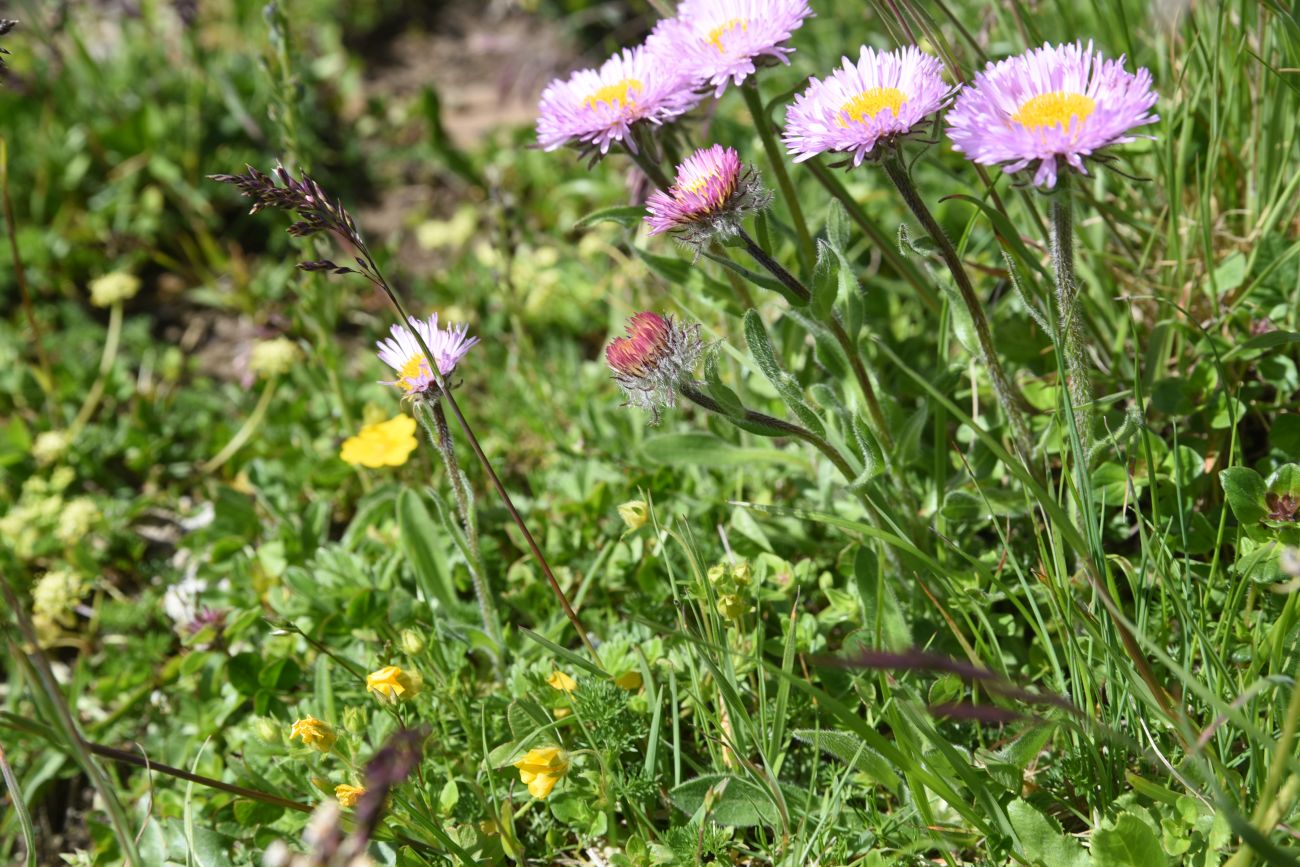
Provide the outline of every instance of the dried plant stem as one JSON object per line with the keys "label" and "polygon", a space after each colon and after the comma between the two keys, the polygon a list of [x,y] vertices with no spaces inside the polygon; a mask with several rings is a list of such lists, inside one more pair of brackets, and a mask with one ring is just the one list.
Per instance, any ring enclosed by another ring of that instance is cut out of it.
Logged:
{"label": "dried plant stem", "polygon": [[[427,361],[442,398],[447,404],[507,511],[519,530],[571,624],[577,632],[584,646],[597,666],[603,666],[587,632],[555,576],[549,564],[512,500],[451,392],[446,380],[438,369],[435,355],[429,348],[419,330],[412,327],[411,331]],[[396,293],[383,277],[367,248],[360,246],[360,263],[363,267],[363,275],[384,292],[396,309],[403,323],[409,323],[411,318]],[[344,238],[352,244],[356,239]]]}
{"label": "dried plant stem", "polygon": [[[846,356],[861,391],[877,435],[888,451],[893,448],[893,441],[876,393],[855,340],[847,333],[838,314],[832,311],[826,324],[834,338]],[[748,253],[795,295],[806,303],[811,301],[811,291],[758,245],[742,228],[738,235]]]}
{"label": "dried plant stem", "polygon": [[815,265],[816,250],[792,181],[785,166],[783,153],[770,120],[764,108],[755,78],[751,76],[740,88],[761,139],[767,157],[791,217],[798,243],[799,260],[803,269],[809,273]]}
{"label": "dried plant stem", "polygon": [[114,791],[107,775],[94,759],[40,645],[34,626],[10,585],[8,575],[0,575],[0,590],[17,623],[20,633],[31,649],[30,654],[25,654],[11,642],[8,642],[12,654],[33,670],[37,687],[52,709],[62,736],[93,787],[98,792],[107,813],[124,861],[127,865],[145,866],[139,855],[126,812]]}
{"label": "dried plant stem", "polygon": [[217,470],[236,454],[257,431],[265,417],[275,393],[279,380],[278,376],[268,380],[258,401],[253,410],[233,437],[219,453],[200,466],[201,473],[209,474]]}
{"label": "dried plant stem", "polygon": [[920,196],[911,178],[900,148],[895,148],[882,162],[886,172],[909,208],[933,241],[952,276],[962,301],[973,323],[981,354],[996,396],[1012,428],[1013,440],[1022,460],[1028,465],[1032,458],[1032,445],[1028,429],[1017,403],[1017,396],[999,361],[988,322],[965,267],[953,245]]}
{"label": "dried plant stem", "polygon": [[32,341],[43,380],[44,391],[47,396],[47,408],[52,409],[54,379],[51,364],[45,351],[43,334],[39,321],[36,317],[23,263],[18,246],[16,234],[17,230],[9,189],[7,141],[0,136],[0,204],[2,204],[16,281],[19,288],[25,317],[32,332]]}
{"label": "dried plant stem", "polygon": [[1056,301],[1058,310],[1058,335],[1066,365],[1069,401],[1076,418],[1080,442],[1086,455],[1090,447],[1093,414],[1091,378],[1085,352],[1085,343],[1079,314],[1078,293],[1074,263],[1072,204],[1069,187],[1069,172],[1060,174],[1058,189],[1052,194],[1050,203],[1051,253],[1055,278]]}
{"label": "dried plant stem", "polygon": [[485,630],[500,647],[503,643],[499,621],[486,576],[479,545],[477,524],[472,495],[467,478],[459,465],[445,414],[439,402],[419,405],[418,415],[431,440],[442,457],[469,549],[469,569]]}

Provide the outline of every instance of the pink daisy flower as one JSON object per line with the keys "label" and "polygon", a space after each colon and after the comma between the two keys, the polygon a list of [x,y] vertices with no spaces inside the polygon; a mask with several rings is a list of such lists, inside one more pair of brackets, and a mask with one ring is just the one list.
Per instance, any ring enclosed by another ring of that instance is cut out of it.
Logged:
{"label": "pink daisy flower", "polygon": [[692,375],[704,345],[698,336],[699,326],[679,327],[673,319],[650,312],[641,312],[631,316],[626,325],[627,336],[617,337],[606,348],[607,363],[627,397],[625,405],[638,406],[651,412],[651,424],[658,423],[661,408],[675,406],[677,385]]}
{"label": "pink daisy flower", "polygon": [[539,144],[549,151],[574,142],[599,149],[601,154],[607,153],[612,143],[621,142],[635,153],[637,147],[631,136],[631,127],[638,122],[661,124],[688,111],[698,103],[699,97],[678,66],[663,63],[644,46],[624,50],[610,58],[598,69],[579,70],[566,79],[552,81],[542,93],[536,127]]}
{"label": "pink daisy flower", "polygon": [[[395,323],[391,329],[392,337],[377,342],[379,358],[398,373],[395,381],[383,381],[382,384],[398,386],[412,398],[432,391],[432,396],[437,396],[439,388],[428,361],[412,330]],[[440,328],[436,312],[427,321],[411,316],[408,323],[422,338],[435,357],[438,371],[445,380],[472,347],[478,343],[478,337],[467,337],[468,326],[464,324]]]}
{"label": "pink daisy flower", "polygon": [[1107,146],[1134,141],[1130,130],[1159,120],[1151,111],[1158,100],[1149,71],[1140,67],[1135,74],[1124,70],[1124,58],[1106,60],[1091,44],[1078,43],[1043,47],[996,63],[990,63],[959,96],[947,117],[953,148],[977,163],[988,165],[1003,164],[1006,172],[1016,172],[1037,163],[1032,182],[1041,187],[1054,188],[1058,172],[1058,159],[1086,175],[1084,160]]}
{"label": "pink daisy flower", "polygon": [[741,220],[746,213],[765,207],[771,197],[761,186],[755,173],[745,169],[736,150],[714,145],[694,152],[677,168],[676,181],[668,190],[655,191],[647,201],[647,224],[651,235],[676,231],[687,243],[698,246],[715,237],[735,234]]}
{"label": "pink daisy flower", "polygon": [[784,142],[797,163],[825,152],[853,153],[853,166],[860,165],[879,143],[909,134],[926,118],[944,105],[951,89],[943,82],[941,61],[913,46],[881,53],[863,45],[857,63],[844,56],[842,65],[823,80],[815,79],[787,111]]}
{"label": "pink daisy flower", "polygon": [[713,87],[715,96],[721,96],[729,83],[739,85],[756,71],[756,63],[765,59],[788,63],[788,55],[794,50],[783,45],[812,13],[806,0],[683,0],[675,18],[662,20],[647,41],[647,47],[673,65],[682,67],[687,75],[698,84]]}

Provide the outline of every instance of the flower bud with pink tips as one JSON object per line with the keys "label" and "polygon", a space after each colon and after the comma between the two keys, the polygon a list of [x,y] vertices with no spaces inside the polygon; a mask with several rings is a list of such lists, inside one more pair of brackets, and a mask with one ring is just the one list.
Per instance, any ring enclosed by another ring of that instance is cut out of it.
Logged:
{"label": "flower bud with pink tips", "polygon": [[652,312],[640,312],[630,318],[626,326],[626,336],[617,337],[606,347],[606,361],[627,397],[625,405],[643,408],[651,413],[651,424],[657,424],[662,408],[675,406],[678,386],[692,375],[703,349],[698,325],[681,327],[670,317],[661,316]]}

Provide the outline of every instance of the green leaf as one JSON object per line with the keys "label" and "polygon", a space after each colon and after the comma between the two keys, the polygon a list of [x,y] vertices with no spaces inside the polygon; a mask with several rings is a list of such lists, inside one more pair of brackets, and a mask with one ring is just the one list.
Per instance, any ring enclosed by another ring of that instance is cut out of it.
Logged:
{"label": "green leaf", "polygon": [[692,817],[707,804],[706,815],[716,823],[730,827],[773,826],[779,824],[779,814],[768,793],[754,783],[742,778],[726,774],[713,774],[699,777],[683,783],[672,790],[669,795],[673,805]]}
{"label": "green leaf", "polygon": [[574,224],[574,230],[583,229],[602,222],[614,222],[629,228],[637,226],[644,219],[646,212],[644,207],[639,205],[629,205],[606,208],[593,212],[583,217]]}
{"label": "green leaf", "polygon": [[819,240],[817,244],[817,258],[812,280],[811,290],[812,296],[811,307],[816,316],[823,319],[830,314],[839,291],[839,280],[840,258],[826,241]]}
{"label": "green leaf", "polygon": [[1263,478],[1255,470],[1244,467],[1231,467],[1220,471],[1220,481],[1230,508],[1238,521],[1244,525],[1258,524],[1268,513],[1265,497],[1268,489]]}
{"label": "green leaf", "polygon": [[642,444],[642,454],[653,462],[668,465],[698,465],[714,467],[751,465],[755,463],[796,464],[808,465],[806,460],[796,451],[765,448],[736,446],[708,433],[695,432],[689,433],[660,435],[649,438]]}
{"label": "green leaf", "polygon": [[729,415],[736,416],[743,416],[745,409],[740,399],[736,393],[722,382],[718,370],[718,352],[708,352],[705,364],[705,380],[710,394]]}
{"label": "green leaf", "polygon": [[863,606],[863,625],[868,634],[876,636],[880,647],[891,650],[901,650],[912,645],[912,636],[900,606],[886,575],[879,570],[876,558],[867,546],[859,546],[854,559],[854,570],[859,593]]}
{"label": "green leaf", "polygon": [[396,508],[402,548],[415,574],[417,585],[429,601],[435,599],[448,611],[455,610],[457,602],[445,553],[438,542],[443,536],[418,493],[406,488],[398,495]]}
{"label": "green leaf", "polygon": [[1122,813],[1112,828],[1101,828],[1094,832],[1091,845],[1094,864],[1098,867],[1159,867],[1168,863],[1156,834],[1146,823],[1131,813]]}
{"label": "green leaf", "polygon": [[650,268],[654,272],[672,284],[678,286],[684,285],[690,280],[692,269],[691,264],[679,258],[662,256],[650,253],[639,247],[634,247],[635,252]]}
{"label": "green leaf", "polygon": [[819,436],[825,437],[825,428],[820,419],[803,400],[801,390],[794,380],[782,367],[776,357],[765,327],[756,309],[750,309],[745,314],[744,325],[747,343],[753,356],[764,374],[774,386],[786,404],[805,426]]}
{"label": "green leaf", "polygon": [[851,239],[851,225],[849,216],[841,203],[833,198],[827,212],[826,223],[826,233],[829,244],[838,251],[843,252],[848,249]]}
{"label": "green leaf", "polygon": [[851,733],[831,730],[800,729],[791,731],[791,736],[800,741],[817,747],[869,777],[892,792],[897,793],[901,782],[897,772],[879,753],[872,749],[859,737]]}
{"label": "green leaf", "polygon": [[1076,839],[1065,834],[1056,821],[1045,816],[1022,799],[1016,799],[1007,806],[1007,815],[1020,843],[1021,850],[1032,862],[1049,867],[1087,867],[1094,862]]}

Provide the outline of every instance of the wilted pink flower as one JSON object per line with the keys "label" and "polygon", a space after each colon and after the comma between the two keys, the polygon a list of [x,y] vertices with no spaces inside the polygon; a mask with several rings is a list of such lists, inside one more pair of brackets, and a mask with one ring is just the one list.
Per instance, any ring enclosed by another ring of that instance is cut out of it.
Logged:
{"label": "wilted pink flower", "polygon": [[1159,120],[1151,111],[1158,100],[1149,71],[1140,67],[1135,74],[1123,70],[1124,58],[1106,60],[1091,44],[1074,43],[1067,45],[1048,45],[996,63],[990,63],[959,96],[948,117],[949,135],[955,149],[977,163],[988,165],[1003,164],[1006,172],[1016,172],[1037,163],[1033,183],[1046,188],[1055,187],[1059,160],[1085,174],[1084,160],[1107,146],[1133,141],[1130,130]]}
{"label": "wilted pink flower", "polygon": [[711,238],[735,234],[745,213],[765,207],[771,197],[761,186],[754,172],[745,170],[735,149],[714,145],[694,152],[677,169],[676,182],[666,191],[657,191],[648,198],[646,222],[652,235],[671,231],[679,233],[685,241],[697,247]]}
{"label": "wilted pink flower", "polygon": [[881,53],[863,45],[857,63],[844,56],[841,67],[822,80],[815,79],[787,111],[784,141],[795,162],[803,161],[826,151],[853,153],[853,163],[856,167],[875,150],[877,144],[910,133],[928,116],[942,107],[950,90],[942,80],[942,62],[913,46]]}
{"label": "wilted pink flower", "polygon": [[539,105],[537,136],[542,147],[549,151],[574,142],[597,148],[604,155],[613,142],[621,142],[634,153],[637,147],[631,136],[631,127],[638,122],[660,124],[686,112],[700,101],[679,65],[664,64],[641,46],[614,55],[598,69],[579,70],[566,79],[552,81],[543,92]]}
{"label": "wilted pink flower", "polygon": [[[377,342],[379,358],[399,373],[396,380],[381,383],[397,386],[411,396],[422,395],[431,390],[437,395],[438,390],[437,381],[422,348],[411,330],[396,323],[391,329],[392,337]],[[467,338],[468,325],[462,324],[440,328],[436,312],[426,321],[413,316],[409,320],[410,326],[418,332],[435,358],[438,371],[444,378],[450,375],[469,350],[478,343],[478,338]]]}
{"label": "wilted pink flower", "polygon": [[629,318],[626,327],[627,336],[614,338],[606,349],[606,359],[615,379],[627,395],[626,405],[637,406],[650,411],[652,424],[658,421],[661,408],[675,406],[677,385],[693,373],[703,345],[698,336],[699,326],[679,327],[671,317],[664,317],[651,312],[640,312]]}
{"label": "wilted pink flower", "polygon": [[712,87],[716,96],[721,96],[729,83],[739,85],[756,71],[756,63],[766,59],[788,63],[788,56],[793,50],[784,44],[812,13],[806,0],[683,0],[675,17],[659,22],[646,45],[666,63],[682,68],[695,83]]}

